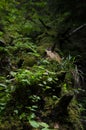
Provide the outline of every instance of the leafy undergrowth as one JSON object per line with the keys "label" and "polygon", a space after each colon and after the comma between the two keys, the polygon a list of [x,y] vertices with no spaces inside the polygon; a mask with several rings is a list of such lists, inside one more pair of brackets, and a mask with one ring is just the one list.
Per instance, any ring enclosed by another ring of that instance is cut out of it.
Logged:
{"label": "leafy undergrowth", "polygon": [[[65,58],[60,58],[59,56],[56,52],[52,52],[52,56],[49,50],[45,51],[46,48],[52,48],[53,44],[53,51],[56,51],[64,57],[63,53],[67,55],[70,51],[77,52],[75,55],[79,53],[81,56],[81,51],[80,47],[76,50],[76,40],[75,42],[75,46],[70,42],[69,35],[71,34],[70,30],[80,25],[79,20],[75,20],[71,20],[72,16],[75,19],[75,17],[82,13],[77,14],[77,12],[75,9],[76,14],[73,13],[71,15],[72,7],[70,10],[70,2],[62,2],[59,5],[59,1],[41,1],[43,0],[38,1],[30,0],[31,1],[24,0],[20,1],[14,0],[13,1],[9,0],[0,0],[0,61],[0,120],[0,130],[55,130],[53,129],[60,130],[83,130],[80,119],[80,113],[82,110],[82,106],[78,103],[77,98],[78,93],[81,92],[79,79],[83,76],[78,72],[80,72],[74,64],[76,58],[69,56]],[[49,52],[49,57],[45,56],[44,52]],[[81,12],[85,12],[82,8],[83,6],[81,5]],[[84,45],[85,41],[81,41],[81,48],[82,46],[82,42]],[[56,43],[57,43],[58,48],[54,48]],[[80,6],[80,2],[76,3]],[[57,59],[56,54],[59,58],[59,60]],[[74,6],[75,8],[75,2],[73,2]],[[53,60],[54,57],[57,61]],[[59,6],[62,5],[61,9]],[[67,11],[64,9],[68,8]],[[64,8],[62,7],[64,3]],[[60,11],[57,10],[60,9]]]}
{"label": "leafy undergrowth", "polygon": [[[83,129],[80,120],[80,116],[79,118],[81,108],[80,107],[76,99],[76,96],[79,91],[79,88],[74,86],[75,79],[74,74],[78,75],[79,77],[78,72],[74,64],[74,62],[75,58],[71,57],[70,55],[66,58],[62,59],[61,63],[49,59],[41,58],[40,54],[37,53],[36,48],[33,44],[28,44],[24,46],[21,44],[17,46],[17,43],[13,48],[9,46],[9,47],[6,48],[11,51],[11,55],[7,54],[11,57],[12,56],[11,66],[8,73],[5,73],[3,70],[3,75],[0,76],[0,113],[1,117],[0,122],[0,130],[13,130],[11,129],[20,130],[52,130],[56,129],[61,130],[81,130]],[[29,60],[32,55],[32,60],[36,59],[31,65],[31,59],[29,63]],[[16,61],[17,57],[15,60],[16,53],[18,56],[18,60]],[[19,46],[21,46],[21,48],[18,53],[18,50]],[[28,60],[27,60],[26,56],[28,55]],[[27,64],[26,59],[28,62]],[[9,67],[9,62],[8,65]]]}

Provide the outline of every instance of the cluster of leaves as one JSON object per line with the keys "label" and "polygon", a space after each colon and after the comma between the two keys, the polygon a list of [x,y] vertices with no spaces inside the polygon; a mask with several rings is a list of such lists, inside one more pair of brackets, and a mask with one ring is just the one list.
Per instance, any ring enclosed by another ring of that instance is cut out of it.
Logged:
{"label": "cluster of leaves", "polygon": [[[46,129],[47,130],[54,127],[54,123],[53,125],[49,125],[52,124],[49,122],[53,121],[52,119],[48,119],[48,124],[46,123],[47,121],[48,116],[52,113],[52,110],[59,101],[60,98],[65,94],[71,93],[74,94],[74,92],[75,88],[72,88],[72,75],[71,71],[75,70],[74,69],[73,61],[74,59],[73,58],[69,56],[66,60],[63,60],[61,64],[59,64],[53,61],[44,60],[42,59],[39,66],[38,65],[34,65],[34,66],[30,68],[30,70],[24,68],[22,69],[18,69],[15,71],[11,71],[7,77],[8,78],[5,78],[1,76],[0,93],[1,98],[0,105],[1,106],[0,113],[2,116],[2,120],[4,115],[10,118],[11,117],[17,117],[17,119],[24,123],[28,123],[28,128],[31,129],[33,128],[44,129],[42,130]],[[73,105],[75,104],[76,106],[76,103],[73,103]],[[59,121],[59,119],[56,120]]]}

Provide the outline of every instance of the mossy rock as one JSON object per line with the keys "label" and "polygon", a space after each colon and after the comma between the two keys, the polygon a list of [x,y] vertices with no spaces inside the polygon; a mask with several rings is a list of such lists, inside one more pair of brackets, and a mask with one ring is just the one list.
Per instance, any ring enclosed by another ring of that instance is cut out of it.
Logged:
{"label": "mossy rock", "polygon": [[29,67],[27,66],[32,67],[35,63],[36,65],[37,60],[38,59],[34,56],[29,55],[24,58],[23,67]]}

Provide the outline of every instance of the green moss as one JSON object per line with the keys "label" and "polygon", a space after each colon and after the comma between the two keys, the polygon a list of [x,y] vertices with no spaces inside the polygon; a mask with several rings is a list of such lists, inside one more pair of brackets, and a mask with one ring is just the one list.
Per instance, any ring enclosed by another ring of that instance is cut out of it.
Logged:
{"label": "green moss", "polygon": [[20,121],[16,120],[12,120],[8,121],[7,120],[5,121],[0,123],[0,130],[22,130],[22,125]]}
{"label": "green moss", "polygon": [[[83,128],[82,124],[80,120],[80,114],[79,109],[76,103],[75,105],[73,104],[72,104],[69,109],[69,120],[71,123],[74,129],[75,130],[83,130]],[[73,103],[74,103],[74,102],[73,101]]]}
{"label": "green moss", "polygon": [[45,47],[43,46],[39,46],[37,49],[38,53],[41,53],[39,54],[43,55],[45,51]]}
{"label": "green moss", "polygon": [[44,42],[44,40],[41,44],[40,42],[40,46],[37,47],[37,52],[42,55],[43,54],[44,54],[46,49],[49,48],[53,47],[52,46],[52,43]]}
{"label": "green moss", "polygon": [[28,56],[25,56],[24,60],[23,67],[27,66],[28,68],[28,66],[31,67],[37,62],[37,58],[36,57],[31,55],[26,55]]}

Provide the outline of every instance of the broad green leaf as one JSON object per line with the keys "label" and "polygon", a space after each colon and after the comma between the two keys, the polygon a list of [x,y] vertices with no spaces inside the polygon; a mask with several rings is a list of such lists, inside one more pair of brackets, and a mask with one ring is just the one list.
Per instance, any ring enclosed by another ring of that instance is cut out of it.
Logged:
{"label": "broad green leaf", "polygon": [[33,120],[30,120],[29,122],[32,127],[37,128],[40,126],[39,123]]}
{"label": "broad green leaf", "polygon": [[41,124],[39,125],[45,128],[48,128],[50,126],[46,123],[42,122],[38,123]]}
{"label": "broad green leaf", "polygon": [[54,80],[50,77],[49,79],[48,77],[48,81],[52,82],[50,81]]}
{"label": "broad green leaf", "polygon": [[0,87],[2,87],[6,88],[8,86],[4,85],[6,84],[0,83]]}

